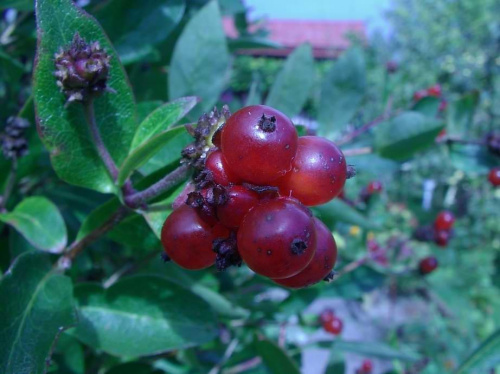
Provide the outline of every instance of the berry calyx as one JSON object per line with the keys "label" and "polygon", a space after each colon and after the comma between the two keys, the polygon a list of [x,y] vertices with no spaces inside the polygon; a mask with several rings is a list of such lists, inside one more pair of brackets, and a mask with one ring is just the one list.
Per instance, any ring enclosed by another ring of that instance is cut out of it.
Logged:
{"label": "berry calyx", "polygon": [[455,221],[455,217],[454,216],[451,212],[447,211],[443,211],[438,214],[438,215],[435,220],[434,225],[435,229],[438,230],[450,230],[453,226]]}
{"label": "berry calyx", "polygon": [[431,256],[432,257],[427,257],[421,260],[419,264],[419,270],[420,274],[425,275],[430,273],[434,271],[438,266],[438,262],[436,258]]}
{"label": "berry calyx", "polygon": [[498,167],[490,170],[488,177],[489,182],[495,187],[496,187],[500,186],[500,167]]}
{"label": "berry calyx", "polygon": [[240,225],[237,236],[237,243],[240,254],[243,259],[252,270],[261,275],[276,279],[292,277],[300,272],[310,263],[314,256],[316,248],[316,237],[314,221],[306,209],[299,203],[291,199],[280,198],[275,200],[264,200],[248,212]]}
{"label": "berry calyx", "polygon": [[193,270],[204,269],[214,264],[216,255],[212,250],[212,242],[214,239],[212,228],[206,221],[202,219],[195,209],[187,205],[183,205],[171,213],[164,223],[161,234],[161,241],[165,252],[171,260],[183,268]]}
{"label": "berry calyx", "polygon": [[290,196],[296,198],[304,205],[311,206],[319,205],[327,202],[338,196],[344,187],[347,176],[347,167],[344,155],[340,149],[332,142],[324,138],[313,136],[304,136],[299,138],[297,152],[293,164],[292,170],[276,182],[282,196]]}
{"label": "berry calyx", "polygon": [[274,281],[279,284],[291,288],[301,288],[310,286],[319,282],[325,278],[332,270],[335,264],[337,256],[337,249],[335,241],[331,232],[326,225],[317,218],[313,218],[315,226],[316,240],[316,250],[313,258],[307,267],[296,275],[289,278],[281,279],[275,279]]}
{"label": "berry calyx", "polygon": [[334,335],[338,335],[342,333],[343,327],[343,323],[341,319],[336,316],[335,315],[332,319],[323,323],[323,329],[329,333]]}
{"label": "berry calyx", "polygon": [[297,148],[298,135],[293,123],[282,113],[272,108],[260,104],[243,108],[233,114],[222,129],[221,142],[222,153],[229,167],[235,175],[247,182],[259,185],[268,185],[291,170],[292,164]]}

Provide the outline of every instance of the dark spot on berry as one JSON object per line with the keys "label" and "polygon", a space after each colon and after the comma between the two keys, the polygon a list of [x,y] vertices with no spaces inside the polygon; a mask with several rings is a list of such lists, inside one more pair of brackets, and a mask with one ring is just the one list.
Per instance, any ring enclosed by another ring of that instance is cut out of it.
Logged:
{"label": "dark spot on berry", "polygon": [[293,254],[299,255],[304,253],[307,248],[307,245],[304,240],[297,238],[298,239],[294,239],[291,244],[291,250]]}
{"label": "dark spot on berry", "polygon": [[290,147],[290,145],[288,144],[286,144],[285,149],[287,149],[287,151]]}

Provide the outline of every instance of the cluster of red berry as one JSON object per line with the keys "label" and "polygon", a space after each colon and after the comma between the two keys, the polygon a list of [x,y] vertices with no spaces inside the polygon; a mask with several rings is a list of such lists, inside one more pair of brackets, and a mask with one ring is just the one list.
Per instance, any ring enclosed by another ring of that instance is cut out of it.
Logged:
{"label": "cluster of red berry", "polygon": [[201,172],[195,177],[196,189],[188,195],[186,202],[172,213],[166,220],[162,230],[162,242],[167,256],[174,262],[187,269],[202,269],[215,264],[219,270],[244,262],[256,273],[270,278],[278,284],[294,288],[306,287],[330,276],[338,254],[336,244],[330,230],[319,220],[313,216],[308,207],[325,203],[336,197],[342,190],[350,172],[343,154],[335,144],[323,138],[315,136],[298,137],[294,124],[282,113],[270,107],[258,105],[243,108],[230,116],[220,130],[212,136],[213,145],[208,152]]}
{"label": "cluster of red berry", "polygon": [[496,187],[500,186],[500,167],[496,167],[496,168],[491,169],[488,176],[488,179],[492,186]]}
{"label": "cluster of red berry", "polygon": [[[413,98],[415,102],[417,102],[426,97],[435,97],[440,98],[442,95],[442,89],[440,85],[436,84],[426,89],[422,90],[420,90],[415,92]],[[446,109],[447,105],[447,101],[443,99],[440,101],[439,111],[443,111]]]}
{"label": "cluster of red berry", "polygon": [[325,331],[329,333],[334,335],[338,335],[342,333],[343,327],[343,323],[341,319],[337,317],[332,309],[326,309],[321,313],[319,317],[319,321]]}
{"label": "cluster of red berry", "polygon": [[371,360],[366,359],[362,361],[361,367],[356,370],[355,374],[371,374],[373,369],[373,365],[371,361]]}

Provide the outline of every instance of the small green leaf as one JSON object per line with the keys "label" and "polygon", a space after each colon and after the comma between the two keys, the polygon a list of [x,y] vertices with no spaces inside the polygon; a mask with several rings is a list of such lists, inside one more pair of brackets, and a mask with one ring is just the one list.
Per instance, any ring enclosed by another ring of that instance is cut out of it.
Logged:
{"label": "small green leaf", "polygon": [[33,9],[33,1],[31,0],[3,0],[0,4],[0,9],[5,9],[12,8],[23,11],[32,11]]}
{"label": "small green leaf", "polygon": [[120,202],[117,198],[113,198],[95,209],[87,216],[81,225],[77,235],[77,240],[80,240],[84,237],[89,234],[96,229],[104,224],[117,210],[120,206]]}
{"label": "small green leaf", "polygon": [[177,41],[173,53],[169,77],[169,95],[171,99],[192,95],[197,95],[202,99],[201,106],[196,114],[211,108],[216,102],[225,85],[230,59],[222,24],[221,15],[216,1],[211,1],[190,19],[183,32]]}
{"label": "small green leaf", "polygon": [[290,117],[292,117],[300,113],[308,98],[314,83],[315,78],[314,61],[312,53],[312,47],[308,44],[304,44],[299,47],[288,57],[284,66],[276,78],[267,97],[266,104],[283,112]]}
{"label": "small green leaf", "polygon": [[55,253],[59,253],[65,248],[67,241],[67,233],[64,221],[57,207],[51,202],[43,197],[29,197],[16,206],[12,212],[0,214],[0,221],[4,222],[12,226],[28,240],[35,247],[48,252]]}
{"label": "small green leaf", "polygon": [[473,123],[474,116],[479,100],[479,91],[474,91],[467,94],[455,101],[451,101],[448,105],[447,116],[447,132],[451,135],[465,136]]}
{"label": "small green leaf", "polygon": [[431,96],[427,96],[418,101],[413,108],[413,111],[418,112],[425,115],[430,117],[434,117],[438,114],[438,110],[440,105],[440,99],[436,97]]}
{"label": "small green leaf", "polygon": [[287,353],[276,344],[265,338],[258,338],[256,337],[254,341],[254,347],[258,354],[262,359],[264,363],[271,373],[276,374],[281,374],[285,373],[290,374],[300,374],[300,371],[295,362],[289,357]]}
{"label": "small green leaf", "polygon": [[241,36],[235,39],[228,39],[228,49],[232,52],[242,49],[247,49],[268,48],[273,49],[282,47],[281,45],[273,42],[267,39],[251,36]]}
{"label": "small green leaf", "polygon": [[495,366],[500,364],[500,330],[497,330],[473,352],[470,356],[466,358],[455,372],[455,374],[470,374],[486,372],[487,370],[495,367]]}
{"label": "small green leaf", "polygon": [[162,149],[169,146],[168,145],[170,141],[186,131],[182,125],[168,130],[149,139],[131,153],[125,160],[120,169],[117,181],[118,186],[122,186],[133,171],[139,168],[143,165]]}
{"label": "small green leaf", "polygon": [[65,276],[55,273],[48,254],[37,252],[28,252],[18,257],[0,283],[0,299],[2,303],[0,310],[0,372],[4,374],[18,374],[22,373],[39,374],[46,373],[46,360],[57,334],[64,328],[76,323],[73,301],[71,279]]}
{"label": "small green leaf", "polygon": [[379,342],[348,341],[347,341],[337,340],[333,343],[333,350],[340,350],[355,353],[363,356],[394,360],[411,361],[409,362],[417,361],[422,358],[418,354],[401,348],[395,349],[383,343]]}
{"label": "small green leaf", "polygon": [[148,275],[140,275],[123,279],[106,289],[94,284],[82,284],[75,289],[75,294],[79,304],[79,323],[75,329],[69,331],[84,343],[113,355],[134,357],[154,354],[203,344],[213,339],[217,333],[217,324],[210,307],[202,300],[194,294],[164,278]]}
{"label": "small green leaf", "polygon": [[313,210],[316,214],[326,225],[332,229],[337,221],[355,225],[368,229],[378,229],[378,226],[353,208],[341,200],[335,199],[327,203],[313,208]]}
{"label": "small green leaf", "polygon": [[476,175],[487,174],[491,168],[495,167],[498,163],[497,158],[483,146],[474,144],[450,144],[450,159],[454,167],[465,172],[469,175]]}
{"label": "small green leaf", "polygon": [[88,42],[98,41],[107,53],[111,55],[109,85],[116,93],[106,93],[95,100],[96,120],[103,140],[115,162],[119,165],[128,154],[136,126],[134,98],[125,73],[110,42],[97,22],[79,8],[70,0],[40,0],[35,3],[38,35],[38,45],[33,87],[38,126],[43,142],[50,152],[52,164],[59,177],[69,183],[107,193],[114,191],[114,185],[99,156],[91,140],[81,104],[74,103],[65,108],[66,98],[57,86],[54,74],[54,54],[64,47],[70,44],[76,31]]}
{"label": "small green leaf", "polygon": [[181,151],[189,144],[193,141],[192,135],[189,135],[187,131],[182,131],[170,139],[167,145],[162,147],[155,155],[140,168],[141,173],[146,175],[154,173],[162,169],[167,165],[173,164],[178,161],[181,157]]}
{"label": "small green leaf", "polygon": [[321,95],[319,107],[318,120],[320,124],[319,134],[323,136],[329,136],[333,133],[342,130],[347,123],[355,114],[364,96],[366,83],[365,72],[365,63],[363,53],[359,48],[353,48],[342,55],[326,75],[321,86]]}
{"label": "small green leaf", "polygon": [[138,147],[154,136],[163,132],[183,118],[200,100],[196,97],[183,97],[163,105],[155,110],[144,119],[138,127],[132,143],[132,150]]}
{"label": "small green leaf", "polygon": [[155,110],[157,109],[164,104],[161,100],[153,100],[149,101],[145,101],[137,103],[137,115],[138,123],[142,123],[146,118],[149,115]]}
{"label": "small green leaf", "polygon": [[149,365],[145,363],[137,362],[130,362],[114,366],[104,374],[161,374],[165,372],[159,370],[155,370]]}
{"label": "small green leaf", "polygon": [[390,120],[379,125],[376,130],[375,142],[376,150],[382,157],[396,160],[403,161],[411,157],[416,153],[427,148],[435,143],[435,138],[444,127],[444,123],[436,119],[428,117],[419,112],[405,112]]}

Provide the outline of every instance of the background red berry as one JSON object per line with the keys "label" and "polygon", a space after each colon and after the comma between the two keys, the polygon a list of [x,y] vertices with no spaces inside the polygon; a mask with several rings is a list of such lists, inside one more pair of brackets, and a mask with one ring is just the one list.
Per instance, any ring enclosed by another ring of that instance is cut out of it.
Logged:
{"label": "background red berry", "polygon": [[334,335],[338,335],[342,332],[343,328],[343,324],[342,320],[335,316],[332,320],[324,322],[323,325],[323,329],[328,332]]}
{"label": "background red berry", "polygon": [[443,247],[447,246],[450,238],[450,231],[448,230],[436,230],[435,232],[434,239],[435,243],[439,246]]}
{"label": "background red berry", "polygon": [[453,226],[455,221],[455,217],[454,216],[451,212],[447,211],[443,211],[438,214],[438,215],[435,220],[434,225],[435,229],[438,230],[450,230]]}
{"label": "background red berry", "polygon": [[291,170],[291,164],[296,152],[298,136],[292,121],[282,113],[272,108],[260,104],[243,108],[233,114],[227,121],[222,130],[222,136],[221,140],[222,152],[231,170],[244,181],[260,185],[267,185]]}
{"label": "background red berry", "polygon": [[340,149],[332,142],[324,138],[313,136],[304,136],[299,138],[297,153],[293,163],[293,170],[277,181],[280,192],[283,196],[290,196],[294,197],[306,205],[310,206],[319,205],[327,202],[339,195],[343,188],[346,180],[347,172],[347,168],[345,158]]}
{"label": "background red berry", "polygon": [[367,187],[367,192],[370,194],[379,193],[382,191],[383,187],[381,182],[379,181],[373,181],[369,183]]}
{"label": "background red berry", "polygon": [[432,272],[438,267],[438,263],[436,258],[434,257],[427,257],[423,259],[422,259],[419,264],[419,269],[420,273],[424,275]]}
{"label": "background red berry", "polygon": [[364,360],[363,361],[360,369],[363,374],[369,374],[372,372],[373,368],[373,364],[371,360],[366,359]]}
{"label": "background red berry", "polygon": [[315,224],[312,218],[300,204],[290,199],[278,199],[276,200],[265,200],[253,208],[245,217],[238,231],[237,238],[237,243],[240,254],[246,264],[255,272],[268,277],[277,279],[290,277],[295,275],[305,268],[313,258],[316,248]]}
{"label": "background red berry", "polygon": [[489,174],[488,179],[492,185],[496,187],[499,186],[500,186],[500,167],[495,168],[491,169]]}

